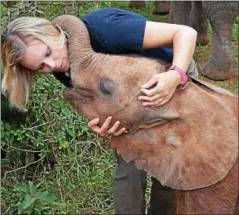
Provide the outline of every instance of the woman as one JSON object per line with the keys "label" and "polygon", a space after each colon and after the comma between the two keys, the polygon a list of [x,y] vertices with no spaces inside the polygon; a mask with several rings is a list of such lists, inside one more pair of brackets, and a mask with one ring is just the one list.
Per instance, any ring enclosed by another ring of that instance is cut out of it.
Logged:
{"label": "woman", "polygon": [[[146,106],[157,107],[166,103],[172,96],[177,86],[185,83],[187,78],[186,71],[192,75],[197,76],[197,72],[195,64],[192,60],[196,42],[197,33],[192,28],[185,26],[148,21],[145,17],[128,11],[111,8],[96,11],[89,14],[82,18],[82,20],[88,29],[91,40],[91,45],[95,51],[110,54],[125,54],[136,53],[151,57],[159,58],[173,65],[167,72],[158,74],[153,77],[139,89],[145,95],[138,98],[142,101],[142,105]],[[59,26],[55,26],[50,22],[41,18],[22,17],[15,20],[10,23],[2,45],[2,54],[5,71],[2,83],[3,92],[8,94],[11,104],[22,110],[26,110],[26,106],[29,95],[29,86],[32,79],[37,71],[48,73],[52,72],[58,79],[68,87],[71,87],[70,77],[66,75],[70,69],[70,63],[68,57],[67,41],[66,36]],[[116,214],[145,214],[144,196],[146,184],[146,173],[140,170],[136,169],[134,165],[125,163],[118,155],[118,161],[115,168],[114,187],[114,194]],[[96,133],[104,137],[111,135],[118,136],[125,132],[125,128],[121,128],[120,122],[116,122],[112,127],[108,127],[113,117],[109,116],[104,123],[100,123],[99,118],[94,119],[87,124]],[[160,203],[152,205],[151,211],[157,210],[160,210]],[[172,199],[171,194],[168,200]],[[167,46],[172,48],[164,48]]]}

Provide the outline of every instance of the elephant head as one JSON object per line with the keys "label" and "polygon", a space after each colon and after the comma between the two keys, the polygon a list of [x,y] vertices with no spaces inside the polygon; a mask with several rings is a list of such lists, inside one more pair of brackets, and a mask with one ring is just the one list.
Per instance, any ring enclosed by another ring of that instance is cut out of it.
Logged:
{"label": "elephant head", "polygon": [[114,137],[107,142],[128,162],[134,162],[137,167],[145,170],[165,185],[175,189],[188,190],[209,186],[223,179],[232,167],[236,160],[238,155],[237,98],[227,91],[201,82],[197,80],[189,82],[184,86],[179,86],[170,101],[161,107],[155,108],[143,107],[141,102],[136,99],[140,94],[139,87],[155,74],[166,71],[163,63],[157,60],[133,55],[124,56],[95,53],[91,47],[88,32],[82,21],[75,17],[66,15],[58,17],[55,21],[68,34],[68,38],[71,68],[71,75],[74,88],[67,90],[66,97],[79,113],[86,116],[90,120],[99,116],[102,123],[110,114],[116,122],[117,119],[129,132],[119,137]]}

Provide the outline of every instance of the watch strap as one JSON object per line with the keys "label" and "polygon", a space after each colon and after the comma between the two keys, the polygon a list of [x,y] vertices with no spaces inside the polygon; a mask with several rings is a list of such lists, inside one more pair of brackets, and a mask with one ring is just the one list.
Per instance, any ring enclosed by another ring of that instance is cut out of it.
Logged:
{"label": "watch strap", "polygon": [[169,70],[173,70],[177,71],[180,75],[181,76],[181,80],[180,85],[184,85],[187,81],[188,80],[188,76],[187,76],[186,72],[179,67],[175,65],[172,65],[169,69]]}

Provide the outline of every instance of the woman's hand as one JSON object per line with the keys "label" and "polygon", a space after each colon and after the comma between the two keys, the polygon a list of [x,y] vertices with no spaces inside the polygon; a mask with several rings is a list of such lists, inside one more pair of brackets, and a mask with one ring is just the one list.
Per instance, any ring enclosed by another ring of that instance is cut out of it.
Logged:
{"label": "woman's hand", "polygon": [[166,72],[155,75],[146,83],[142,85],[140,91],[146,95],[140,96],[139,95],[138,99],[143,101],[142,105],[145,106],[157,107],[162,105],[169,101],[171,98],[177,87],[181,81],[181,77],[179,73],[175,70],[171,70]]}
{"label": "woman's hand", "polygon": [[88,123],[88,127],[92,129],[94,132],[103,137],[116,136],[118,136],[124,133],[127,133],[126,129],[124,127],[120,129],[119,128],[120,123],[119,121],[115,122],[115,123],[110,129],[109,126],[112,119],[112,118],[110,115],[105,121],[101,127],[99,125],[100,119],[98,118],[96,118],[92,120]]}

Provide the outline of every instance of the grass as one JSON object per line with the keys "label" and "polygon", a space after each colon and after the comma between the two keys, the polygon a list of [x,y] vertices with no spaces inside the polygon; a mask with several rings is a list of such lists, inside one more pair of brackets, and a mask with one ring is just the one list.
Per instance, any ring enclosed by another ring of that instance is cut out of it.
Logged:
{"label": "grass", "polygon": [[[56,205],[44,204],[45,209],[45,213],[54,214],[58,213],[65,214],[113,214],[112,181],[112,172],[114,164],[112,153],[112,149],[105,143],[103,139],[90,132],[87,126],[87,121],[83,118],[77,115],[63,100],[64,87],[57,82],[52,76],[43,76],[38,78],[37,82],[33,88],[32,97],[29,110],[24,119],[15,125],[6,122],[2,123],[2,133],[5,132],[5,136],[2,135],[2,149],[5,155],[2,158],[2,167],[3,172],[9,171],[8,175],[2,175],[2,190],[1,188],[2,199],[1,203],[3,214],[12,214],[17,212],[17,203],[23,200],[25,195],[15,189],[16,184],[27,183],[28,180],[34,181],[34,184],[41,182],[41,189],[54,193],[66,203],[60,206]],[[128,2],[113,2],[106,1],[102,2],[87,2],[80,8],[79,13],[82,16],[93,10],[105,7],[115,7],[130,10],[128,7]],[[200,70],[210,57],[211,44],[196,47],[194,58]],[[233,66],[232,71],[238,75],[238,18],[233,28],[233,40],[232,44],[233,54]],[[147,7],[142,9],[132,11],[139,13],[151,20],[167,22],[167,16],[160,16],[152,14],[153,2],[148,2]],[[226,81],[212,81],[202,77],[200,78],[227,89],[236,94],[238,93],[238,80],[234,79]],[[58,15],[62,14],[64,10],[60,6],[52,5],[46,5],[43,12],[46,18],[52,19]],[[25,150],[33,151],[37,149],[38,153],[33,153],[35,160],[44,157],[40,162],[18,171],[12,171],[27,164],[28,165],[31,153]],[[147,200],[149,200],[150,186],[148,186],[147,193]],[[1,10],[6,12],[6,8],[1,7]],[[211,31],[209,28],[209,35],[211,38]]]}

